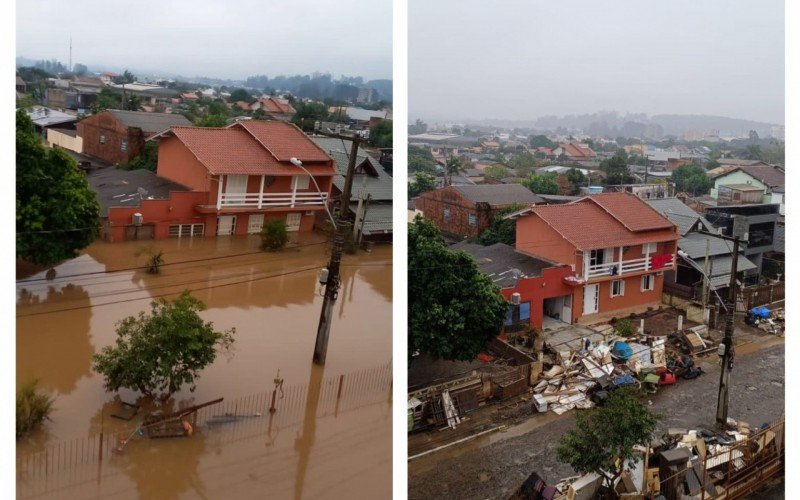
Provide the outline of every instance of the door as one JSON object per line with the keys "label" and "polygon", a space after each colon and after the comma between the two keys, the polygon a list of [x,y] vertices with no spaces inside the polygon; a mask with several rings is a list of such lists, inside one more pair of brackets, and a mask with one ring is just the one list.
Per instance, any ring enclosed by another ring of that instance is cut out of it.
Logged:
{"label": "door", "polygon": [[234,233],[236,221],[236,216],[232,215],[228,215],[226,216],[219,216],[217,223],[217,235],[230,235]]}
{"label": "door", "polygon": [[599,308],[599,284],[593,284],[591,285],[586,285],[584,288],[584,301],[583,314],[592,314],[598,312]]}
{"label": "door", "polygon": [[225,198],[223,203],[229,205],[242,205],[245,201],[245,196],[247,189],[248,175],[226,175],[225,194]]}
{"label": "door", "polygon": [[300,213],[288,213],[286,221],[287,231],[299,231],[302,214]]}
{"label": "door", "polygon": [[251,234],[260,233],[263,227],[264,214],[250,214],[248,220],[248,233]]}
{"label": "door", "polygon": [[568,323],[572,323],[572,295],[564,296],[564,302],[562,308],[561,317],[561,321]]}

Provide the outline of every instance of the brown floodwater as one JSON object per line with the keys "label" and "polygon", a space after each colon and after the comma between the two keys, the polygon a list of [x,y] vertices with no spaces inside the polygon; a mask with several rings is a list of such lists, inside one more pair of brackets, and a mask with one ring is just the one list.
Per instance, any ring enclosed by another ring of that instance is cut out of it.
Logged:
{"label": "brown floodwater", "polygon": [[[51,421],[17,444],[17,495],[21,498],[335,498],[391,496],[392,272],[391,246],[377,246],[373,251],[344,256],[341,285],[324,368],[311,363],[322,298],[316,274],[327,262],[330,247],[319,234],[302,237],[292,247],[276,253],[259,252],[257,237],[160,241],[152,243],[94,243],[79,256],[56,267],[54,273],[39,272],[20,278],[17,283],[17,385],[34,378],[57,398]],[[136,392],[106,393],[102,378],[91,371],[91,356],[115,340],[115,322],[148,309],[153,297],[171,298],[187,288],[208,306],[200,315],[220,329],[236,328],[235,345],[201,373],[194,393],[184,388],[165,407],[170,410],[225,397],[225,402],[199,410],[193,434],[187,438],[149,439],[135,433],[119,453],[120,440],[133,434],[147,408],[129,422],[110,416],[120,411],[120,401],[137,402]],[[148,249],[163,250],[165,263],[159,275],[149,275],[141,269]],[[277,371],[284,380],[283,394],[277,394],[274,414],[268,412]]]}

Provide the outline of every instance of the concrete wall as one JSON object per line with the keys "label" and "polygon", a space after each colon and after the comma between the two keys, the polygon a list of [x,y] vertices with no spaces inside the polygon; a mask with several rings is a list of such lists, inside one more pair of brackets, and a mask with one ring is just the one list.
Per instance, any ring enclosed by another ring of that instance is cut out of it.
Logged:
{"label": "concrete wall", "polygon": [[83,140],[81,136],[73,136],[62,132],[56,129],[46,129],[46,140],[51,147],[57,146],[77,153],[83,153]]}

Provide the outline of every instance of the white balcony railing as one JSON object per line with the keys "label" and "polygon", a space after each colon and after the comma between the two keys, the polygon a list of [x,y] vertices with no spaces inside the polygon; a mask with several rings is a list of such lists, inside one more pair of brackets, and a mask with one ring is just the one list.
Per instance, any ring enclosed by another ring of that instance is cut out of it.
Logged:
{"label": "white balcony railing", "polygon": [[311,206],[321,206],[325,204],[327,200],[327,194],[301,192],[269,193],[222,193],[218,195],[217,207],[238,207],[257,208]]}
{"label": "white balcony railing", "polygon": [[[639,258],[587,266],[584,274],[585,279],[589,279],[601,277],[623,275],[645,271],[655,270],[652,266],[652,261],[653,256]],[[658,269],[662,269],[671,268],[674,263],[674,255],[671,255],[669,260],[663,263]]]}

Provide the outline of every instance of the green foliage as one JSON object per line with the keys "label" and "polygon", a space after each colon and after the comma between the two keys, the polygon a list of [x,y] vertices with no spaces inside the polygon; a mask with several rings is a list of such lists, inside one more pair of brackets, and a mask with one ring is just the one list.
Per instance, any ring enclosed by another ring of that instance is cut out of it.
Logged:
{"label": "green foliage", "polygon": [[428,125],[421,120],[417,118],[413,125],[408,125],[408,135],[416,135],[425,133],[427,131]]}
{"label": "green foliage", "polygon": [[409,173],[424,172],[435,175],[437,164],[432,155],[431,151],[426,148],[410,145],[408,147],[408,169]]}
{"label": "green foliage", "polygon": [[435,178],[431,175],[425,172],[418,172],[415,181],[409,184],[409,198],[414,198],[425,192],[431,191],[435,190]]}
{"label": "green foliage", "polygon": [[512,157],[508,163],[510,167],[514,168],[518,177],[528,177],[533,171],[533,169],[537,167],[537,160],[531,153],[523,152]]}
{"label": "green foliage", "polygon": [[484,170],[485,177],[496,179],[502,179],[509,176],[509,172],[505,167],[501,165],[491,165]]}
{"label": "green foliage", "polygon": [[522,184],[534,193],[539,194],[544,194],[555,195],[559,194],[560,190],[558,183],[556,182],[557,174],[553,172],[549,172],[541,175],[532,174],[529,178],[523,181]]}
{"label": "green foliage", "polygon": [[267,251],[276,251],[282,248],[288,243],[289,237],[286,225],[282,219],[269,219],[264,224],[264,226],[260,234],[262,240],[261,249]]}
{"label": "green foliage", "polygon": [[37,389],[38,381],[34,379],[23,384],[16,394],[16,437],[19,439],[25,436],[45,420],[50,420],[49,415],[53,410],[54,398],[49,395],[42,392]]}
{"label": "green foliage", "polygon": [[576,413],[575,418],[575,428],[562,435],[556,449],[558,460],[568,464],[579,473],[595,472],[605,476],[608,486],[612,485],[624,468],[633,466],[635,458],[634,447],[648,442],[662,416],[650,412],[633,391],[626,389],[619,389],[611,393],[604,405]]}
{"label": "green foliage", "polygon": [[200,127],[224,127],[227,123],[227,119],[226,115],[216,114],[207,114],[196,120],[194,124]]}
{"label": "green foliage", "polygon": [[635,332],[634,328],[629,319],[625,318],[621,318],[616,321],[614,325],[614,330],[617,335],[624,337],[629,337],[634,336]]}
{"label": "green foliage", "polygon": [[515,229],[516,221],[512,220],[504,220],[504,216],[517,211],[524,209],[526,205],[515,204],[497,212],[489,228],[482,233],[478,238],[478,242],[485,246],[491,245],[497,243],[503,243],[514,247],[516,240],[516,233]]}
{"label": "green foliage", "polygon": [[678,167],[673,171],[671,177],[678,191],[682,191],[696,195],[708,193],[713,186],[713,182],[707,175],[705,169],[689,164]]}
{"label": "green foliage", "polygon": [[158,143],[154,141],[145,142],[145,144],[142,153],[132,159],[126,164],[119,166],[126,170],[146,169],[155,172],[157,168],[158,156]]}
{"label": "green foliage", "polygon": [[151,248],[141,249],[134,253],[136,257],[138,257],[143,254],[147,255],[145,266],[146,271],[150,274],[159,274],[161,265],[164,263],[163,254],[162,250],[157,251],[150,247]]}
{"label": "green foliage", "polygon": [[720,165],[719,161],[715,160],[713,158],[708,160],[705,164],[705,169],[710,170],[719,167]]}
{"label": "green foliage", "polygon": [[229,109],[223,100],[216,100],[211,102],[207,106],[207,113],[211,115],[217,115],[227,117],[230,113]]}
{"label": "green foliage", "polygon": [[313,129],[314,123],[316,121],[323,121],[328,120],[329,115],[327,106],[323,102],[310,101],[306,102],[298,102],[293,105],[296,111],[295,115],[292,117],[292,121],[300,126],[304,129],[309,130]]}
{"label": "green foliage", "polygon": [[85,177],[79,170],[76,161],[61,149],[45,149],[36,133],[32,122],[25,112],[21,110],[16,115],[16,256],[37,264],[50,265],[75,256],[76,251],[86,247],[92,242],[100,227],[99,218],[100,208],[94,192],[90,189]]}
{"label": "green foliage", "polygon": [[785,165],[785,142],[773,140],[769,145],[761,148],[761,154],[762,160],[768,163],[773,164]]}
{"label": "green foliage", "polygon": [[553,148],[557,145],[544,135],[534,135],[529,138],[530,147],[535,148],[542,147]]}
{"label": "green foliage", "polygon": [[380,148],[391,148],[393,144],[393,125],[392,120],[383,120],[370,128],[370,132],[369,141],[371,145]]}
{"label": "green foliage", "polygon": [[136,390],[149,397],[160,396],[164,400],[188,383],[193,392],[200,371],[216,359],[218,348],[227,350],[234,340],[235,329],[223,332],[214,330],[213,323],[203,321],[198,312],[205,309],[205,305],[186,291],[173,301],[162,299],[152,302],[150,315],[141,311],[137,317],[130,316],[117,323],[117,338],[114,346],[107,346],[93,356],[93,370],[105,377],[104,387],[109,391],[117,391],[121,388]]}
{"label": "green foliage", "polygon": [[429,221],[418,216],[409,226],[408,242],[409,292],[409,357],[417,352],[424,352],[435,358],[471,361],[484,349],[487,342],[499,334],[507,308],[507,304],[490,278],[481,273],[470,255],[461,251],[451,251],[446,248],[435,226]]}
{"label": "green foliage", "polygon": [[583,186],[586,182],[586,177],[582,171],[574,168],[570,168],[566,173],[567,180],[575,187]]}
{"label": "green foliage", "polygon": [[103,87],[91,107],[92,112],[96,114],[106,109],[119,109],[122,105],[122,92],[116,88],[110,87]]}
{"label": "green foliage", "polygon": [[746,146],[745,151],[742,151],[742,155],[745,159],[754,160],[763,160],[763,154],[760,146],[753,144]]}
{"label": "green foliage", "polygon": [[247,90],[239,88],[232,91],[230,96],[229,101],[233,103],[240,101],[243,101],[249,103],[254,100],[253,98]]}
{"label": "green foliage", "polygon": [[612,158],[601,161],[600,168],[607,174],[607,184],[623,184],[631,182],[633,179],[628,168],[627,163],[628,156],[624,149],[620,148]]}

